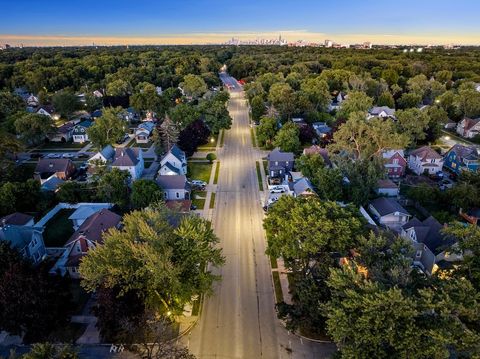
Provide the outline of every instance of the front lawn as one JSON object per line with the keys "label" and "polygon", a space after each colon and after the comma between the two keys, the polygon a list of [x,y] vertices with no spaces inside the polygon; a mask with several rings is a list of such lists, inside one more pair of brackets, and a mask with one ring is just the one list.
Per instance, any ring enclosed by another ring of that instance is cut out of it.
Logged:
{"label": "front lawn", "polygon": [[46,247],[62,247],[67,241],[74,232],[73,226],[73,222],[67,218],[76,210],[72,209],[61,209],[53,218],[48,221],[43,235],[44,242]]}
{"label": "front lawn", "polygon": [[187,172],[188,178],[192,179],[193,180],[200,180],[205,182],[208,184],[209,182],[212,168],[212,164],[208,162],[195,162],[189,161],[187,167]]}
{"label": "front lawn", "polygon": [[281,285],[279,274],[277,271],[273,271],[272,274],[274,286],[275,294],[276,298],[276,302],[279,303],[283,302],[283,291]]}

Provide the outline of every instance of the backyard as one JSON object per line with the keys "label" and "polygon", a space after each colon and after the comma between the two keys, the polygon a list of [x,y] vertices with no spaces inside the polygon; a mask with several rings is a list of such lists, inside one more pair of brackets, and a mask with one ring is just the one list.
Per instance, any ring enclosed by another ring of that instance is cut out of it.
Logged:
{"label": "backyard", "polygon": [[52,219],[48,221],[43,235],[44,242],[46,247],[62,247],[67,241],[74,232],[73,225],[72,221],[67,218],[76,210],[72,209],[61,209]]}

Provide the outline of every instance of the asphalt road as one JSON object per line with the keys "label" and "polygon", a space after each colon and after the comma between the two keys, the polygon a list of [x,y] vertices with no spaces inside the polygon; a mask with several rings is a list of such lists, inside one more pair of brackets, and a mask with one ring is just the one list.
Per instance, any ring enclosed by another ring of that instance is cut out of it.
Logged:
{"label": "asphalt road", "polygon": [[288,333],[278,320],[274,308],[274,294],[269,261],[265,253],[265,238],[262,226],[263,214],[260,195],[258,188],[255,164],[258,154],[251,144],[248,110],[241,86],[232,78],[222,73],[222,81],[235,85],[230,94],[229,110],[233,120],[232,130],[226,131],[224,146],[218,155],[221,164],[216,197],[216,206],[213,216],[214,229],[221,241],[220,246],[226,259],[225,265],[214,272],[222,277],[221,281],[215,286],[213,295],[205,300],[200,321],[188,336],[183,339],[191,352],[201,359],[214,358],[317,358],[328,357],[332,350],[332,346],[306,342]]}

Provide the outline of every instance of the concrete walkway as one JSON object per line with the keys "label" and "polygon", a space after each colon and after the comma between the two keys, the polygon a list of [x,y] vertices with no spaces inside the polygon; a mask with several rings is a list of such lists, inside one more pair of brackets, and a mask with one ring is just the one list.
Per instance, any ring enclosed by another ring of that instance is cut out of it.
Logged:
{"label": "concrete walkway", "polygon": [[96,344],[100,343],[100,336],[98,331],[96,327],[97,319],[95,316],[89,315],[81,315],[77,316],[72,316],[71,321],[72,323],[76,323],[87,324],[87,327],[84,332],[76,342],[76,344]]}

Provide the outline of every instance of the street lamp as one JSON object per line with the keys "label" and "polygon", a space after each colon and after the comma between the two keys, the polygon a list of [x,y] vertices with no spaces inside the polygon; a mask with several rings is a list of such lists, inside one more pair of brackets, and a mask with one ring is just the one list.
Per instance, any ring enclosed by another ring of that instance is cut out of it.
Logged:
{"label": "street lamp", "polygon": [[210,142],[213,143],[215,142],[215,139],[212,137],[211,136]]}
{"label": "street lamp", "polygon": [[449,139],[450,141],[450,136],[445,136],[444,139],[448,141]]}

